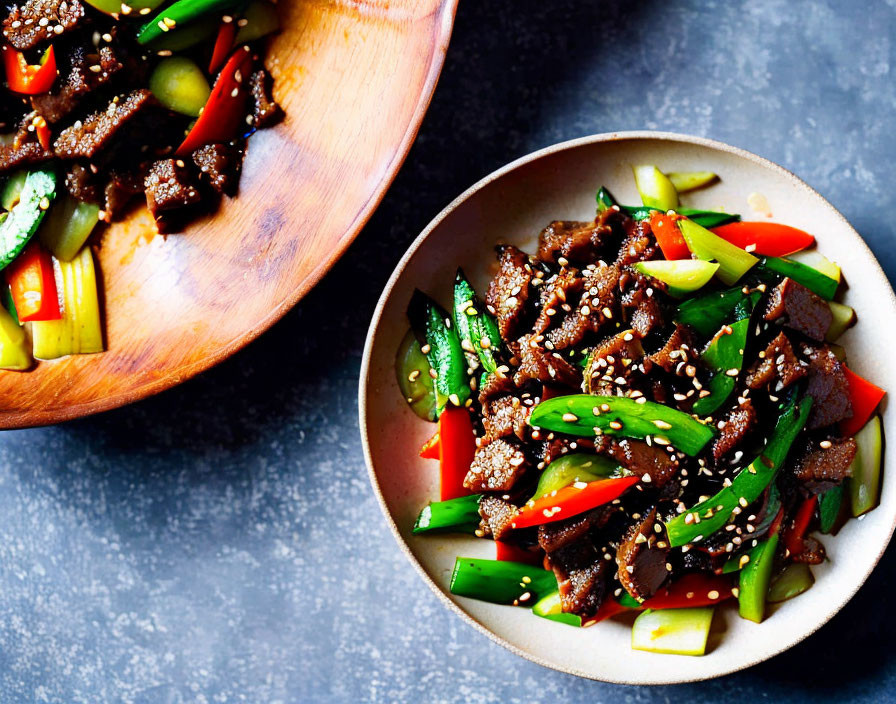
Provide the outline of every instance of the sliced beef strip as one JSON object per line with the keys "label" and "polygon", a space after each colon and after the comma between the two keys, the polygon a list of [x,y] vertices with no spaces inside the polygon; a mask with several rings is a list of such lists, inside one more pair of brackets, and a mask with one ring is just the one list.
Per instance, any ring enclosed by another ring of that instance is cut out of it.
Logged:
{"label": "sliced beef strip", "polygon": [[242,164],[242,152],[239,147],[233,144],[214,143],[201,147],[192,153],[192,158],[198,169],[202,181],[206,182],[218,193],[232,195],[235,191],[238,182]]}
{"label": "sliced beef strip", "polygon": [[485,537],[491,536],[496,540],[502,540],[511,530],[511,523],[517,512],[516,506],[504,499],[494,496],[486,495],[479,501],[479,513],[481,517],[480,529]]}
{"label": "sliced beef strip", "polygon": [[0,175],[18,168],[44,162],[53,158],[53,153],[42,146],[38,140],[36,133],[33,129],[29,130],[34,116],[26,116],[14,135],[9,141],[0,141]]}
{"label": "sliced beef strip", "polygon": [[664,447],[654,444],[649,445],[644,441],[628,438],[617,439],[603,434],[595,440],[595,451],[601,454],[606,454],[620,463],[624,468],[641,477],[648,474],[651,484],[657,488],[661,488],[671,481],[677,474],[679,469],[679,462],[675,455],[668,452]]}
{"label": "sliced beef strip", "polygon": [[818,341],[823,341],[832,321],[832,313],[826,301],[807,288],[789,278],[785,278],[772,292],[763,315],[764,319],[768,321],[781,320],[784,325]]}
{"label": "sliced beef strip", "polygon": [[717,462],[741,444],[751,431],[757,420],[757,414],[751,400],[747,398],[744,402],[729,410],[722,419],[724,422],[719,435],[712,443],[712,455]]}
{"label": "sliced beef strip", "polygon": [[92,159],[102,150],[106,149],[115,138],[129,123],[134,122],[140,114],[159,105],[150,91],[145,89],[137,89],[123,97],[115,97],[104,110],[93,113],[82,121],[78,121],[60,133],[54,144],[54,148],[57,156],[64,159]]}
{"label": "sliced beef strip", "polygon": [[774,390],[778,391],[789,386],[808,374],[808,365],[797,357],[789,340],[782,331],[774,338],[747,372],[745,380],[748,387],[752,389],[758,389],[768,385],[773,379],[778,378]]}
{"label": "sliced beef strip", "polygon": [[22,4],[13,6],[9,14],[3,22],[2,33],[11,46],[19,51],[29,50],[41,44],[46,43],[73,29],[79,25],[84,16],[84,6],[77,0],[26,0]]}
{"label": "sliced beef strip", "polygon": [[556,320],[562,319],[565,309],[569,308],[571,302],[576,301],[583,288],[584,280],[575,269],[565,269],[546,280],[540,287],[540,308],[538,316],[533,327],[534,332],[541,334],[548,330]]}
{"label": "sliced beef strip", "polygon": [[621,378],[628,380],[632,374],[637,362],[643,358],[644,352],[639,335],[633,331],[626,330],[603,340],[592,350],[590,362],[585,371],[586,387],[589,393],[600,395],[613,395],[618,387],[614,380]]}
{"label": "sliced beef strip", "polygon": [[803,351],[809,362],[807,393],[814,399],[807,426],[810,430],[828,426],[851,417],[853,412],[849,395],[849,383],[843,370],[843,366],[828,347],[814,348],[804,344]]}
{"label": "sliced beef strip", "polygon": [[464,486],[474,492],[483,491],[509,491],[529,466],[525,455],[518,444],[502,438],[489,443],[476,449],[470,469],[464,480]]}
{"label": "sliced beef strip", "polygon": [[487,376],[485,381],[479,390],[479,401],[482,406],[486,406],[491,399],[507,394],[515,389],[512,377],[505,374],[492,373]]}
{"label": "sliced beef strip", "polygon": [[[70,114],[93,91],[112,80],[124,67],[113,46],[106,44],[97,49],[93,47],[74,46],[68,54],[70,65],[64,78],[56,84],[49,93],[31,97],[32,106],[51,124],[58,123]],[[98,71],[91,68],[96,66],[100,67]]]}
{"label": "sliced beef strip", "polygon": [[496,398],[483,407],[482,420],[486,440],[490,442],[499,438],[514,435],[521,440],[526,440],[528,420],[533,407],[524,405],[521,399],[515,396],[508,395]]}
{"label": "sliced beef strip", "polygon": [[617,550],[618,577],[623,587],[632,597],[640,601],[652,597],[670,574],[666,566],[669,547],[658,547],[660,534],[654,531],[657,516],[654,508],[642,521],[632,528]]}
{"label": "sliced beef strip", "polygon": [[835,438],[821,441],[824,447],[816,440],[809,441],[802,449],[802,453],[794,453],[797,457],[793,467],[793,474],[800,482],[806,485],[813,491],[823,491],[851,476],[851,465],[857,450],[857,445],[854,438]]}
{"label": "sliced beef strip", "polygon": [[655,295],[661,284],[652,280],[632,270],[626,270],[619,278],[619,288],[623,292],[620,299],[623,318],[630,326],[643,337],[647,336],[650,332],[664,326],[664,317],[661,306]]}
{"label": "sliced beef strip", "polygon": [[546,351],[537,341],[537,335],[527,335],[520,339],[520,365],[514,376],[514,382],[518,387],[522,387],[530,380],[535,380],[547,384],[575,388],[579,387],[583,378],[581,372],[571,365],[557,353]]}
{"label": "sliced beef strip", "polygon": [[202,199],[195,182],[186,167],[183,161],[175,159],[165,159],[156,162],[152,165],[144,183],[148,208],[153,216],[158,221],[159,217],[167,211],[178,209],[197,203]]}
{"label": "sliced beef strip", "polygon": [[625,226],[626,230],[626,237],[620,248],[616,265],[622,267],[638,262],[653,259],[659,251],[656,241],[650,228],[649,222],[645,220],[641,221],[628,220]]}
{"label": "sliced beef strip", "polygon": [[135,165],[131,170],[120,170],[114,169],[109,172],[108,180],[103,191],[103,197],[105,205],[104,209],[111,219],[121,212],[129,201],[136,195],[144,192],[144,183],[148,170],[148,166]]}
{"label": "sliced beef strip", "polygon": [[489,309],[496,317],[501,337],[506,340],[515,339],[520,321],[524,313],[529,293],[529,285],[533,278],[532,268],[525,253],[511,245],[498,246],[499,271],[490,283],[486,295],[486,302]]}
{"label": "sliced beef strip", "polygon": [[250,77],[250,89],[253,101],[252,119],[254,127],[261,128],[270,125],[278,119],[281,113],[279,106],[273,99],[271,91],[271,81],[266,70],[258,69]]}
{"label": "sliced beef strip", "polygon": [[548,555],[548,559],[557,579],[563,611],[567,613],[574,613],[584,617],[592,616],[596,613],[606,596],[611,569],[610,564],[597,549],[591,541],[585,537]]}
{"label": "sliced beef strip", "polygon": [[681,362],[691,361],[697,357],[693,332],[689,326],[676,324],[675,328],[663,347],[655,353],[649,355],[648,359],[652,365],[657,365],[667,372],[672,373]]}
{"label": "sliced beef strip", "polygon": [[558,435],[551,433],[549,439],[543,441],[537,451],[537,456],[539,460],[538,468],[542,469],[558,458],[573,451],[586,451],[594,449],[594,442],[589,438],[577,438]]}
{"label": "sliced beef strip", "polygon": [[74,164],[69,170],[65,177],[65,183],[66,189],[72,197],[80,201],[88,202],[98,204],[102,204],[102,191],[96,175],[86,166],[79,164]]}
{"label": "sliced beef strip", "polygon": [[546,336],[550,347],[555,350],[562,350],[579,343],[589,333],[596,333],[605,322],[612,319],[616,300],[616,288],[621,274],[617,266],[598,266],[587,267],[583,272],[583,293],[576,308],[565,316],[559,326],[549,331]]}
{"label": "sliced beef strip", "polygon": [[606,524],[616,509],[611,506],[602,506],[595,509],[561,521],[556,521],[539,526],[537,536],[539,546],[548,554],[552,553],[582,538],[591,532],[598,530]]}
{"label": "sliced beef strip", "polygon": [[612,233],[610,228],[597,222],[567,221],[553,221],[539,235],[538,259],[556,264],[558,258],[564,258],[570,263],[582,266],[595,262],[607,239]]}

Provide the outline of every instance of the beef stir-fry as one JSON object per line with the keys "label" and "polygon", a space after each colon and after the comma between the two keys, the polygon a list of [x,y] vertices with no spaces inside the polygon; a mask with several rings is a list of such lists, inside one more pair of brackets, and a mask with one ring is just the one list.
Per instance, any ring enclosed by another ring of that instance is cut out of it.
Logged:
{"label": "beef stir-fry", "polygon": [[412,330],[401,344],[396,369],[401,390],[418,416],[438,422],[438,431],[419,454],[441,461],[441,500],[423,508],[414,532],[460,531],[496,541],[498,561],[458,557],[450,588],[457,595],[531,607],[537,615],[582,627],[626,611],[639,610],[633,632],[633,647],[660,652],[703,654],[715,605],[734,597],[742,617],[761,622],[768,602],[783,601],[806,590],[814,582],[810,567],[826,559],[823,542],[810,533],[836,531],[848,515],[858,516],[875,506],[879,480],[881,435],[876,409],[884,392],[851,371],[836,340],[855,320],[854,310],[833,300],[840,280],[839,267],[815,252],[802,252],[815,241],[810,234],[781,224],[741,222],[737,215],[681,208],[678,193],[715,177],[711,174],[664,174],[652,166],[634,169],[644,206],[622,206],[602,187],[593,222],[554,221],[542,230],[535,255],[508,244],[497,246],[498,269],[481,300],[459,269],[450,313],[418,290],[407,310]]}
{"label": "beef stir-fry", "polygon": [[[271,95],[271,78],[264,69],[261,39],[279,29],[276,7],[265,0],[139,0],[131,5],[111,0],[19,0],[0,7],[0,47],[4,79],[0,88],[0,268],[4,269],[4,310],[0,310],[0,369],[27,369],[34,357],[44,359],[103,350],[94,262],[86,242],[99,225],[123,217],[131,205],[144,201],[160,233],[174,232],[198,215],[216,208],[222,196],[235,194],[247,139],[254,131],[277,120],[280,112]],[[33,326],[30,336],[19,328],[23,322]]]}

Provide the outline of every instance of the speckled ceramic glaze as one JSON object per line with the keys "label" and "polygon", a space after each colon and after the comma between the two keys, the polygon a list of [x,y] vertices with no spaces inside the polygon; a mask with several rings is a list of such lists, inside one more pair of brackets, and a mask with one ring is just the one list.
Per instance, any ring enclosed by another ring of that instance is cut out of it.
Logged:
{"label": "speckled ceramic glaze", "polygon": [[[538,232],[552,219],[592,219],[597,187],[607,185],[622,202],[638,202],[630,168],[632,163],[654,163],[666,171],[711,170],[721,175],[721,183],[682,198],[687,206],[743,213],[745,219],[768,218],[813,232],[821,252],[841,265],[847,286],[842,300],[857,309],[860,323],[842,338],[851,368],[886,388],[896,388],[896,369],[879,361],[889,359],[896,346],[896,298],[883,272],[861,237],[823,197],[783,168],[750,153],[707,139],[662,133],[634,132],[598,135],[553,146],[520,159],[488,176],[451,203],[417,238],[391,276],[374,315],[364,353],[360,391],[361,430],[372,483],[397,540],[421,574],[449,607],[502,645],[540,664],[584,677],[635,684],[673,683],[710,678],[755,664],[789,648],[822,626],[853,596],[879,560],[896,525],[896,483],[887,480],[889,459],[886,454],[880,506],[859,521],[850,521],[836,537],[824,537],[830,560],[814,569],[817,584],[806,594],[772,609],[765,622],[758,625],[740,619],[731,605],[718,609],[707,656],[691,657],[651,654],[630,650],[630,621],[608,621],[583,630],[537,618],[527,610],[456,597],[447,592],[451,572],[456,556],[494,558],[494,543],[465,536],[413,536],[410,531],[419,509],[439,494],[437,464],[417,458],[417,449],[435,429],[416,417],[404,403],[393,373],[394,354],[407,326],[405,309],[415,286],[448,303],[455,269],[462,265],[480,292],[485,290],[495,243],[506,240],[533,252]],[[884,403],[883,419],[886,436],[896,437],[896,426]]]}

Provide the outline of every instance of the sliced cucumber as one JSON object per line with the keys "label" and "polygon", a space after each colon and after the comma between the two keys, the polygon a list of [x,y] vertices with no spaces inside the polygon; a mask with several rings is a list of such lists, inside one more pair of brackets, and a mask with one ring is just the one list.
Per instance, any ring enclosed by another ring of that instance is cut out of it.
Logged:
{"label": "sliced cucumber", "polygon": [[873,416],[855,436],[858,448],[851,467],[851,477],[849,481],[850,504],[853,516],[857,517],[867,512],[877,504],[879,492],[882,442],[880,416]]}
{"label": "sliced cucumber", "polygon": [[637,617],[632,628],[632,648],[649,652],[697,656],[704,655],[714,612],[714,607],[688,608],[656,610],[646,610]]}
{"label": "sliced cucumber", "polygon": [[839,283],[841,279],[841,269],[838,265],[825,257],[816,250],[802,250],[788,256],[788,259],[798,262],[815,270]]}
{"label": "sliced cucumber", "polygon": [[633,266],[637,271],[668,284],[668,293],[675,297],[682,297],[701,288],[709,282],[720,266],[718,263],[699,260],[657,260],[653,261],[638,262]]}
{"label": "sliced cucumber", "polygon": [[7,216],[0,224],[0,269],[5,268],[24,248],[39,226],[55,196],[56,180],[55,172],[49,170],[35,170],[27,174],[21,188],[18,201],[10,209]]}
{"label": "sliced cucumber", "polygon": [[642,200],[643,205],[649,208],[654,208],[664,211],[677,208],[679,204],[678,193],[669,178],[653,165],[638,165],[632,167],[637,188]]}

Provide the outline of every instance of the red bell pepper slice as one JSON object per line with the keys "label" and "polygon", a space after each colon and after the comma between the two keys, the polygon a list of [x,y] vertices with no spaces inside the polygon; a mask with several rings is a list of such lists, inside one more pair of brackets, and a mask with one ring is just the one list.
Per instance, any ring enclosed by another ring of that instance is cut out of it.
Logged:
{"label": "red bell pepper slice", "polygon": [[853,412],[852,417],[841,422],[840,427],[841,433],[845,436],[854,436],[867,422],[887,392],[856,374],[843,364],[843,368],[849,384],[849,394]]}
{"label": "red bell pepper slice", "polygon": [[793,518],[785,530],[782,536],[783,542],[790,555],[795,555],[803,552],[804,542],[804,538],[815,511],[817,503],[817,495],[813,495],[802,502],[795,513]]}
{"label": "red bell pepper slice", "polygon": [[615,499],[640,480],[638,477],[622,477],[591,482],[582,486],[578,483],[563,488],[540,499],[528,502],[512,521],[511,527],[515,529],[529,527],[566,519],[607,503]]}
{"label": "red bell pepper slice", "polygon": [[32,122],[35,129],[35,133],[41,146],[45,150],[49,151],[51,146],[51,132],[46,120],[44,117],[38,115]]}
{"label": "red bell pepper slice", "polygon": [[58,320],[62,317],[60,309],[53,265],[50,254],[40,246],[37,241],[32,241],[25,249],[4,271],[20,322]]}
{"label": "red bell pepper slice", "polygon": [[676,223],[680,220],[687,218],[678,214],[669,214],[659,211],[652,211],[649,222],[651,229],[666,259],[671,260],[691,259],[691,253],[683,236]]}
{"label": "red bell pepper slice", "polygon": [[7,84],[10,90],[16,93],[28,95],[38,95],[48,92],[52,86],[57,76],[57,66],[53,46],[51,45],[44,55],[41,64],[35,65],[28,64],[23,54],[7,46],[0,47],[2,52]]}
{"label": "red bell pepper slice", "polygon": [[614,597],[608,597],[603,602],[594,616],[587,619],[583,619],[582,627],[589,626],[602,621],[606,619],[631,610],[630,608],[621,604]]}
{"label": "red bell pepper slice", "polygon": [[236,136],[246,115],[246,104],[249,93],[248,82],[253,63],[253,59],[248,47],[242,46],[230,57],[216,80],[206,104],[184,141],[176,151],[177,156],[186,156],[205,144],[228,141]]}
{"label": "red bell pepper slice", "polygon": [[712,232],[728,242],[753,253],[768,256],[780,257],[789,255],[807,248],[815,242],[815,238],[810,234],[802,230],[783,224],[768,222],[743,221],[726,224],[712,229]]}
{"label": "red bell pepper slice", "polygon": [[448,406],[443,411],[439,418],[440,478],[440,498],[443,501],[467,495],[471,492],[464,486],[463,482],[471,466],[476,448],[474,431],[469,411],[465,408]]}
{"label": "red bell pepper slice", "polygon": [[518,546],[514,544],[500,541],[495,541],[496,549],[496,560],[503,561],[518,562],[538,567],[542,567],[544,561],[542,550],[529,550]]}
{"label": "red bell pepper slice", "polygon": [[231,17],[230,21],[222,21],[220,25],[210,61],[209,68],[209,73],[215,73],[225,61],[233,46],[237,32],[237,24]]}
{"label": "red bell pepper slice", "polygon": [[440,437],[438,431],[420,448],[419,455],[421,458],[439,460],[440,458]]}

